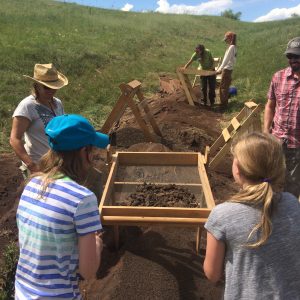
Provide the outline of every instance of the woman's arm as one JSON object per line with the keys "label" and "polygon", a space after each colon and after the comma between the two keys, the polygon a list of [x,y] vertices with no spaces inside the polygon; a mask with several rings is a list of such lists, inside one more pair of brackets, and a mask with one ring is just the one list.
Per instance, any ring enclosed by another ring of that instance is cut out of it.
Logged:
{"label": "woman's arm", "polygon": [[102,238],[95,233],[91,233],[83,236],[79,236],[79,272],[84,279],[90,279],[95,278],[98,269],[100,265],[101,258],[101,254],[103,247]]}
{"label": "woman's arm", "polygon": [[210,281],[215,282],[216,282],[221,279],[224,269],[225,246],[224,242],[217,240],[211,233],[207,232],[207,237],[206,254],[203,267],[204,268],[204,272],[206,276]]}
{"label": "woman's arm", "polygon": [[11,134],[10,135],[10,144],[18,157],[26,164],[28,168],[31,173],[34,172],[38,171],[37,165],[33,162],[31,158],[27,153],[24,147],[24,144],[22,139],[24,134],[29,127],[31,123],[30,120],[25,117],[19,116],[17,116],[13,118]]}

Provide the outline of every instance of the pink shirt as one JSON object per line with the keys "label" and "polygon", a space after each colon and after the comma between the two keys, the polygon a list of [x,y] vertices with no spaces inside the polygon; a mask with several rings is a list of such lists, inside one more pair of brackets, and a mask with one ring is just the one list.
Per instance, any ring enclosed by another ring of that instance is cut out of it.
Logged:
{"label": "pink shirt", "polygon": [[275,73],[271,82],[268,94],[268,99],[276,102],[275,115],[274,114],[272,134],[286,143],[288,148],[300,148],[300,79],[292,71],[290,67],[288,67]]}

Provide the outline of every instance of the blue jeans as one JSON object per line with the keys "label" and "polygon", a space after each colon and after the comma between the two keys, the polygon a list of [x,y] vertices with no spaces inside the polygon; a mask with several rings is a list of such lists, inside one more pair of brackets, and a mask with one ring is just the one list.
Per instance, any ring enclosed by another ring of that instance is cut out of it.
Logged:
{"label": "blue jeans", "polygon": [[215,101],[215,96],[216,76],[214,75],[210,76],[201,76],[201,81],[203,97],[203,101],[206,105],[207,101],[207,87],[208,89],[208,94],[211,106],[212,105],[213,105]]}

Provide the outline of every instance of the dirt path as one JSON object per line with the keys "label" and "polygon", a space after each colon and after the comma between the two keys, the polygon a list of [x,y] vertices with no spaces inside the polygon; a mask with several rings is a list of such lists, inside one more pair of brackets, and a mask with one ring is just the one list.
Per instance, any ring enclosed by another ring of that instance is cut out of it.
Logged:
{"label": "dirt path", "polygon": [[[111,228],[105,228],[104,241],[105,245],[98,280],[81,283],[87,299],[220,299],[222,292],[222,284],[216,286],[209,283],[204,277],[202,268],[204,248],[201,251],[201,255],[195,255],[195,228],[154,227],[139,228],[135,227],[121,227],[121,247],[117,252],[114,248],[113,239],[113,232]],[[220,133],[221,129],[219,125],[223,118],[222,114],[215,112],[208,107],[191,106],[187,104],[184,95],[181,91],[176,91],[171,95],[161,93],[148,100],[149,106],[164,136],[155,143],[147,143],[130,110],[126,111],[116,129],[116,150],[121,151],[199,151],[203,152],[206,145],[211,145]],[[2,154],[0,158],[1,167],[0,178],[0,250],[2,255],[3,246],[11,239],[16,239],[15,209],[17,205],[17,199],[18,189],[22,180],[18,167],[18,161],[13,154]],[[214,197],[217,203],[224,200],[237,188],[232,182],[230,171],[230,159],[226,159],[226,163],[220,167],[218,172],[209,172],[208,175]],[[108,171],[100,155],[96,165],[103,171],[104,180]]]}

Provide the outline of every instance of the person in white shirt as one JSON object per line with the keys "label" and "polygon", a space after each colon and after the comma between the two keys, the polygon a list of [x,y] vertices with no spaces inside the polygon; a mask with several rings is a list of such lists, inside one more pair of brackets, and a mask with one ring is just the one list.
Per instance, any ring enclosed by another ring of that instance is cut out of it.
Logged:
{"label": "person in white shirt", "polygon": [[[21,101],[15,110],[13,114],[12,128],[10,138],[10,143],[13,149],[22,162],[21,169],[25,178],[31,173],[38,171],[38,162],[43,155],[49,150],[49,146],[47,140],[44,130],[50,120],[56,116],[63,115],[64,111],[61,100],[55,97],[57,91],[68,84],[68,78],[59,72],[52,63],[47,64],[35,64],[33,77],[25,75],[23,76],[33,81],[33,89],[32,94]],[[23,136],[25,142],[23,142]]]}
{"label": "person in white shirt", "polygon": [[219,91],[220,97],[220,102],[222,107],[225,108],[227,107],[229,95],[229,88],[231,83],[232,77],[232,73],[234,65],[235,65],[237,53],[236,42],[236,34],[230,31],[225,33],[224,40],[228,45],[228,47],[225,53],[222,63],[216,71],[216,74],[222,74]]}

